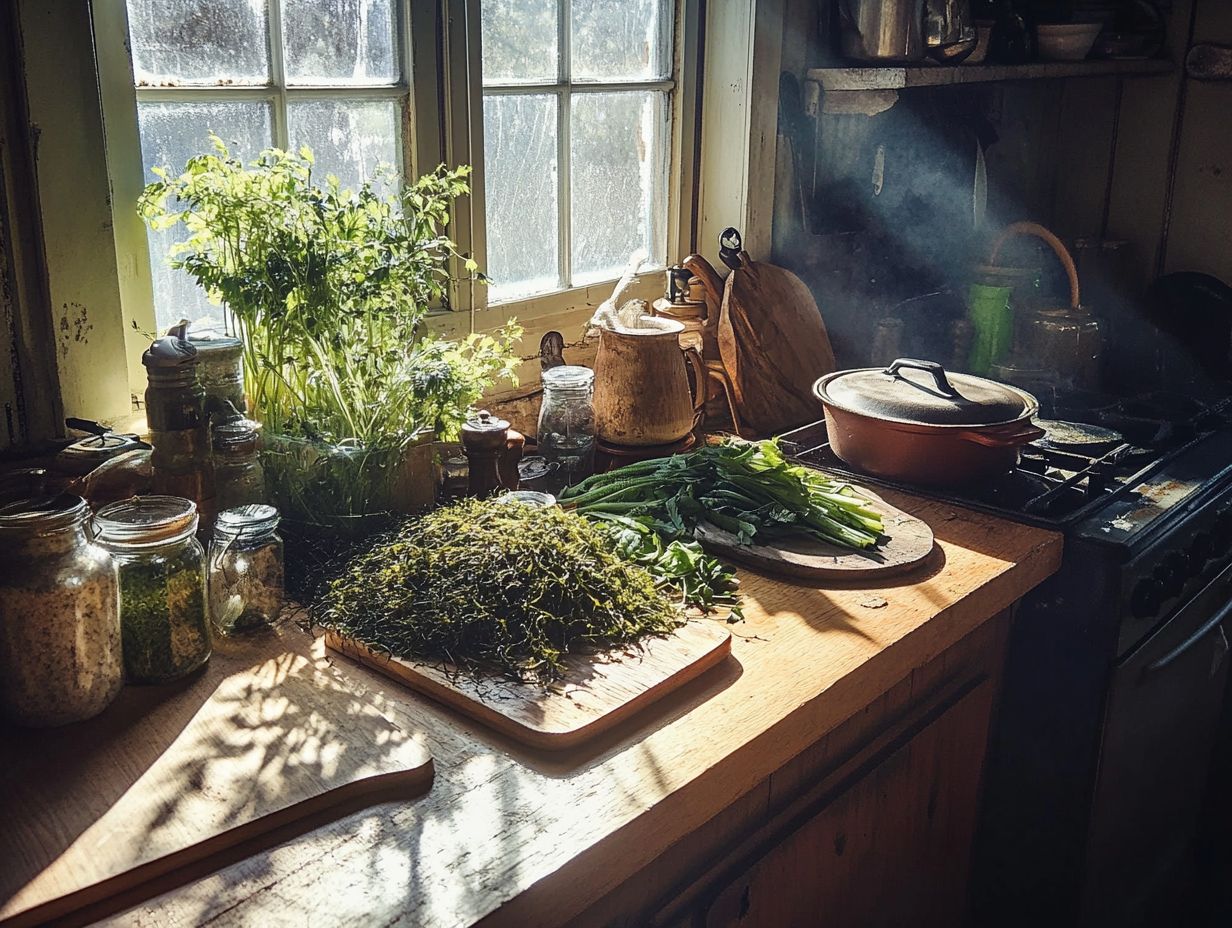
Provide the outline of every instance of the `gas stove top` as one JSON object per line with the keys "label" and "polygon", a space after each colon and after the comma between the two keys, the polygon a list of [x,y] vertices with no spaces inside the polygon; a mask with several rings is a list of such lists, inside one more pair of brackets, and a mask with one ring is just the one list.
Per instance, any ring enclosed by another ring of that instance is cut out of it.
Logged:
{"label": "gas stove top", "polygon": [[[835,455],[827,440],[824,420],[781,435],[783,451],[798,461],[864,482],[882,485],[984,511],[1013,520],[1077,533],[1088,520],[1100,521],[1100,528],[1090,533],[1099,542],[1127,543],[1144,529],[1159,522],[1167,510],[1226,477],[1232,464],[1232,400],[1222,399],[1208,403],[1182,394],[1154,394],[1120,400],[1093,394],[1071,395],[1047,409],[1050,416],[1064,424],[1077,422],[1099,426],[1098,441],[1088,445],[1050,441],[1051,435],[1023,449],[1018,468],[1002,477],[958,489],[925,488],[872,477],[851,469]],[[1112,528],[1098,516],[1111,506],[1124,513]],[[1157,500],[1160,505],[1143,505],[1143,500]]]}

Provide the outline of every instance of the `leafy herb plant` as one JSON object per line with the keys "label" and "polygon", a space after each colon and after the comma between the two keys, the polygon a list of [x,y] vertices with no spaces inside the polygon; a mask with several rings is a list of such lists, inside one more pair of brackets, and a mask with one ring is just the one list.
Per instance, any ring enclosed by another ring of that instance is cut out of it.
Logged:
{"label": "leafy herb plant", "polygon": [[516,359],[511,350],[522,331],[513,323],[492,335],[473,334],[455,343],[426,333],[423,323],[431,305],[446,300],[451,260],[463,260],[467,273],[476,274],[474,261],[462,258],[445,232],[453,199],[468,194],[467,168],[440,168],[386,196],[369,183],[354,191],[343,189],[335,176],[318,184],[309,148],[292,153],[270,148],[248,166],[232,156],[221,139],[211,135],[212,152],[192,158],[179,176],[160,168],[139,202],[142,215],[155,230],[183,225],[188,237],[170,250],[169,263],[188,272],[224,309],[227,327],[245,342],[245,392],[268,432],[361,449],[403,448],[427,429],[445,438],[455,438],[468,410],[499,377],[513,379]]}

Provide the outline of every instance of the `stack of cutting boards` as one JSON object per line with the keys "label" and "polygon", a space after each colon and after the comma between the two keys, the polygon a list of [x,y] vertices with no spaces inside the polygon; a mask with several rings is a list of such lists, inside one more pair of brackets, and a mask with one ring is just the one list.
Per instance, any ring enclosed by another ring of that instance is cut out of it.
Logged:
{"label": "stack of cutting boards", "polygon": [[724,282],[711,264],[699,255],[691,255],[682,262],[701,279],[712,310],[718,308],[717,341],[739,432],[747,436],[769,436],[818,419],[822,411],[812,392],[813,382],[837,368],[833,351],[820,311],[807,286],[791,271],[768,263],[753,261],[746,251],[724,249],[724,261],[733,269]]}

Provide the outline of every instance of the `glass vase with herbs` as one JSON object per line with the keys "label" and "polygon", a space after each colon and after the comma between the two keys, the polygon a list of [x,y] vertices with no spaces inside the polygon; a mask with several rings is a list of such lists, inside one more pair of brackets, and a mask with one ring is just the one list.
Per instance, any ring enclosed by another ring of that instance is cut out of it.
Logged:
{"label": "glass vase with herbs", "polygon": [[[140,207],[145,220],[157,230],[184,224],[188,236],[170,250],[170,264],[187,272],[223,307],[228,331],[243,342],[245,391],[251,416],[264,425],[264,475],[272,499],[290,521],[325,525],[399,510],[408,479],[406,463],[426,438],[455,439],[468,411],[499,377],[513,378],[516,359],[511,349],[522,332],[513,322],[491,334],[450,341],[428,332],[424,324],[430,306],[447,304],[453,265],[476,277],[476,263],[461,256],[445,231],[454,199],[467,194],[467,168],[434,170],[401,187],[387,173],[353,191],[343,188],[336,177],[317,178],[311,151],[267,150],[248,166],[231,156],[222,140],[211,136],[213,151],[191,159],[181,175],[156,169],[159,180],[146,187]],[[397,193],[382,194],[381,184],[393,186]],[[431,481],[430,466],[417,479]]]}
{"label": "glass vase with herbs", "polygon": [[203,665],[213,653],[206,607],[205,551],[196,537],[199,515],[192,501],[172,496],[147,496],[121,501],[102,507],[94,518],[98,542],[111,553],[118,566],[124,666],[128,681],[136,683],[166,683],[182,678]]}

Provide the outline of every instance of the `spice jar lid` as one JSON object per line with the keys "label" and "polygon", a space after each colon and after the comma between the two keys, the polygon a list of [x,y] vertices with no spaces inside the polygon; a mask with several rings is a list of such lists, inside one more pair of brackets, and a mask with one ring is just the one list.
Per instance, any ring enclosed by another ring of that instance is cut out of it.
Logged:
{"label": "spice jar lid", "polygon": [[556,505],[557,501],[554,495],[544,492],[529,490],[518,490],[507,493],[496,498],[497,503],[519,503],[536,508],[548,508]]}
{"label": "spice jar lid", "polygon": [[174,496],[152,495],[124,500],[106,505],[95,514],[94,527],[99,540],[109,545],[134,548],[165,544],[189,537],[196,531],[199,519],[196,504],[190,500]]}
{"label": "spice jar lid", "polygon": [[89,510],[84,498],[70,494],[55,495],[13,501],[0,506],[0,533],[12,533],[24,535],[52,532],[81,524],[88,516]]}
{"label": "spice jar lid", "polygon": [[238,357],[243,353],[243,343],[240,339],[219,333],[208,331],[190,335],[187,341],[196,349],[199,361],[210,361],[230,359]]}
{"label": "spice jar lid", "polygon": [[136,435],[108,432],[100,435],[93,435],[74,442],[63,449],[58,456],[63,463],[74,471],[84,475],[95,467],[109,459],[130,451],[147,447]]}
{"label": "spice jar lid", "polygon": [[215,533],[219,535],[232,536],[261,534],[274,531],[280,523],[280,513],[276,507],[265,504],[250,504],[244,506],[223,510],[217,517],[215,524]]}
{"label": "spice jar lid", "polygon": [[464,433],[488,433],[500,431],[507,431],[510,427],[510,423],[492,414],[486,410],[481,410],[473,417],[467,420],[462,429]]}
{"label": "spice jar lid", "polygon": [[181,324],[168,330],[167,334],[155,340],[142,355],[142,364],[148,369],[174,369],[197,364],[198,359],[196,347],[184,337],[186,325]]}
{"label": "spice jar lid", "polygon": [[577,389],[593,387],[595,376],[593,370],[587,367],[578,365],[563,365],[543,371],[541,376],[542,382],[545,388]]}
{"label": "spice jar lid", "polygon": [[260,424],[252,419],[240,418],[215,426],[213,430],[213,446],[215,450],[223,452],[238,452],[255,451],[259,440]]}

